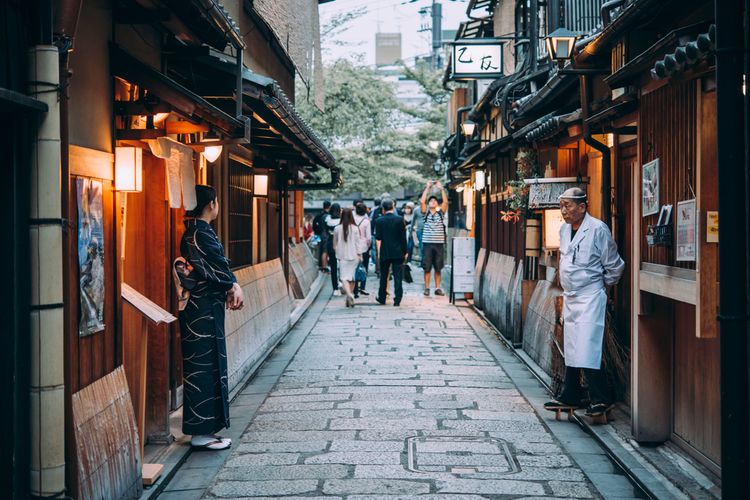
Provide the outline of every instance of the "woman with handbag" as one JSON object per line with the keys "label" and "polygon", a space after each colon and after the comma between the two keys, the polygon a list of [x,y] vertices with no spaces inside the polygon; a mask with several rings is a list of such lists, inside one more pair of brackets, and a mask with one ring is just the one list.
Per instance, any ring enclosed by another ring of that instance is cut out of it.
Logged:
{"label": "woman with handbag", "polygon": [[180,244],[180,252],[190,273],[183,283],[189,288],[190,295],[179,315],[183,361],[183,434],[192,436],[191,445],[194,449],[211,450],[221,450],[231,447],[231,439],[215,435],[219,430],[229,427],[229,409],[226,342],[224,328],[225,309],[238,310],[244,306],[243,292],[230,268],[222,246],[210,224],[219,214],[219,205],[216,192],[211,186],[196,185],[197,206],[186,214],[185,225],[186,229]]}
{"label": "woman with handbag", "polygon": [[360,250],[360,240],[359,231],[354,221],[352,209],[348,208],[343,210],[341,215],[340,224],[335,227],[333,235],[333,246],[337,257],[339,261],[339,273],[343,288],[346,294],[346,307],[354,307],[353,285],[355,272],[361,261]]}
{"label": "woman with handbag", "polygon": [[366,296],[370,294],[366,290],[366,286],[367,276],[370,258],[370,252],[372,240],[371,226],[371,222],[368,216],[366,204],[359,202],[355,207],[354,221],[359,230],[360,240],[360,245],[359,252],[361,256],[361,262],[355,273],[355,280],[354,297],[358,299],[359,293]]}

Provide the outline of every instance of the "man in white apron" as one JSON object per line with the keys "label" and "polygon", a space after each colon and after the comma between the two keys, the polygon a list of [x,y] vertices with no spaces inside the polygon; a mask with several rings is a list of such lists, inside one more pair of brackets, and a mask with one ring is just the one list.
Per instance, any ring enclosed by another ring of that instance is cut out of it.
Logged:
{"label": "man in white apron", "polygon": [[560,197],[560,208],[565,222],[560,231],[560,251],[559,270],[560,282],[564,292],[564,350],[566,369],[563,389],[556,399],[545,404],[545,409],[552,411],[573,410],[581,406],[580,372],[582,368],[589,388],[590,404],[585,414],[592,416],[604,414],[612,407],[613,397],[601,365],[607,298],[609,289],[618,282],[623,273],[625,264],[619,255],[609,228],[603,222],[587,214],[587,198],[585,192],[577,187],[565,191]]}

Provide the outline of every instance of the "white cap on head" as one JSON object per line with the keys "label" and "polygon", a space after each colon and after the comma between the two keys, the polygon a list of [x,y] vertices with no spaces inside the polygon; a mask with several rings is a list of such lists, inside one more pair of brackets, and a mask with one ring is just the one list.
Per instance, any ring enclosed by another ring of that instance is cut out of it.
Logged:
{"label": "white cap on head", "polygon": [[587,194],[581,189],[577,187],[572,187],[563,192],[559,197],[559,200],[567,199],[574,200],[579,202],[583,202],[587,201]]}

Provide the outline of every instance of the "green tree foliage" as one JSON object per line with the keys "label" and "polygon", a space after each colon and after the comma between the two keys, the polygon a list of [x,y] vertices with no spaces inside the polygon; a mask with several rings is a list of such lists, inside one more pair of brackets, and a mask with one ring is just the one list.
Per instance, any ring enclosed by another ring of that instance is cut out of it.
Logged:
{"label": "green tree foliage", "polygon": [[[429,98],[427,104],[418,108],[402,106],[397,100],[394,86],[387,82],[374,70],[364,65],[341,59],[325,68],[326,93],[325,112],[320,112],[310,101],[298,99],[297,106],[301,114],[333,153],[343,173],[344,184],[341,190],[345,192],[362,192],[373,196],[385,191],[392,191],[398,188],[420,188],[427,178],[435,177],[432,168],[440,152],[433,146],[445,138],[446,93],[440,85],[439,76],[424,68],[404,68],[405,76],[418,82]],[[398,127],[404,117],[421,121],[415,133],[408,133]],[[318,192],[312,194],[319,197],[329,196],[333,193]],[[304,95],[304,89],[298,89],[298,95]]]}

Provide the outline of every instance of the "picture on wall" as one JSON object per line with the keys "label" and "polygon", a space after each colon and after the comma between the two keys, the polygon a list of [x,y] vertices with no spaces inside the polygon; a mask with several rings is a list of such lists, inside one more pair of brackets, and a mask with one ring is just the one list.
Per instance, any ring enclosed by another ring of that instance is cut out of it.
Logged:
{"label": "picture on wall", "polygon": [[644,217],[659,213],[660,209],[659,188],[660,181],[659,176],[659,158],[643,165],[642,170],[642,216]]}
{"label": "picture on wall", "polygon": [[696,235],[697,231],[696,208],[696,199],[684,201],[677,203],[677,222],[676,245],[676,261],[696,261]]}
{"label": "picture on wall", "polygon": [[80,177],[76,179],[78,215],[78,251],[80,310],[79,336],[86,336],[104,330],[104,308],[105,286],[104,251],[102,185],[101,181]]}

